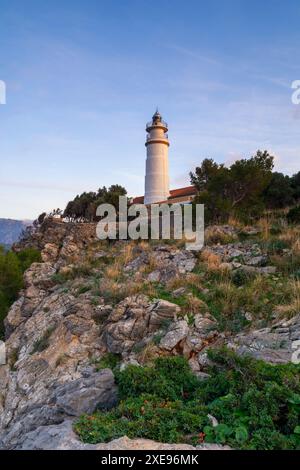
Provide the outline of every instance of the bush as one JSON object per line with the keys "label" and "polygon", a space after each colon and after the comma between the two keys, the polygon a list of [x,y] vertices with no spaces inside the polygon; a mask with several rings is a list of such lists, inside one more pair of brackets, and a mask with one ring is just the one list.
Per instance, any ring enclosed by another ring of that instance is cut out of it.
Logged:
{"label": "bush", "polygon": [[287,215],[287,219],[289,223],[295,224],[300,223],[300,206],[293,207],[295,208],[290,209]]}
{"label": "bush", "polygon": [[40,262],[42,261],[40,252],[37,250],[33,248],[27,248],[23,250],[17,253],[16,252],[17,259],[18,258],[21,270],[23,272],[29,268],[33,262]]}
{"label": "bush", "polygon": [[32,248],[29,248],[17,253],[11,251],[5,252],[0,249],[0,339],[4,337],[4,320],[10,307],[17,297],[18,292],[23,288],[23,272],[35,261],[40,261],[40,253],[36,250]]}
{"label": "bush", "polygon": [[[119,388],[120,403],[116,408],[108,412],[97,412],[91,416],[84,415],[75,422],[75,430],[84,442],[94,443],[106,441],[125,435],[131,438],[140,437],[152,439],[163,442],[187,442],[195,444],[203,441],[228,444],[234,448],[251,449],[300,449],[299,421],[300,417],[300,365],[292,364],[273,366],[245,357],[241,358],[226,349],[210,352],[209,357],[214,363],[210,371],[210,378],[201,382],[192,374],[185,359],[178,357],[158,358],[152,367],[129,366],[123,371],[117,373],[116,378]],[[218,421],[219,425],[213,428],[207,414],[213,415]]]}

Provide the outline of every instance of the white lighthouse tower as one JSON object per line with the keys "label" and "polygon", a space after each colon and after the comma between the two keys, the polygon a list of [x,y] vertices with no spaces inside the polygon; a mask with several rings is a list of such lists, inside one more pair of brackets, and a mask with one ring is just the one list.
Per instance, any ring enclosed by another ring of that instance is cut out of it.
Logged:
{"label": "white lighthouse tower", "polygon": [[167,133],[168,129],[167,123],[162,120],[162,117],[157,110],[153,116],[151,122],[147,123],[146,127],[147,135],[147,139],[145,144],[147,149],[145,187],[144,204],[150,204],[160,202],[167,200],[170,194],[169,191],[169,176],[168,153],[169,142]]}

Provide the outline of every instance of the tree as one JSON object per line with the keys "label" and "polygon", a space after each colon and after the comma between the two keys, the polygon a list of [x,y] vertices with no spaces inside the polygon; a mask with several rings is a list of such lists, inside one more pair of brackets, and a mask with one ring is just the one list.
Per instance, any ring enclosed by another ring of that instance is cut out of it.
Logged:
{"label": "tree", "polygon": [[300,172],[299,172],[291,177],[291,184],[293,191],[293,196],[296,201],[299,201],[300,199]]}
{"label": "tree", "polygon": [[249,159],[242,159],[237,161],[227,168],[222,164],[218,164],[211,159],[207,159],[203,160],[201,167],[197,167],[194,174],[190,172],[191,182],[198,189],[198,193],[195,199],[195,203],[201,203],[205,204],[205,215],[207,221],[222,222],[227,221],[229,216],[232,215],[242,218],[249,218],[257,216],[261,213],[264,207],[263,192],[268,185],[272,177],[273,161],[273,157],[266,151],[263,152],[259,151],[254,156]]}
{"label": "tree", "polygon": [[282,174],[283,173],[274,172],[271,179],[269,184],[264,191],[263,195],[266,206],[271,209],[282,208],[286,207],[290,205],[294,202],[294,191],[292,185],[292,181],[290,177]]}
{"label": "tree", "polygon": [[64,212],[62,216],[71,220],[78,221],[89,221],[91,222],[96,220],[96,210],[99,205],[104,203],[108,203],[113,205],[117,210],[119,203],[119,196],[124,196],[128,193],[125,188],[121,186],[116,184],[109,187],[109,190],[104,186],[96,192],[85,192],[80,195],[77,195],[73,200],[68,203]]}

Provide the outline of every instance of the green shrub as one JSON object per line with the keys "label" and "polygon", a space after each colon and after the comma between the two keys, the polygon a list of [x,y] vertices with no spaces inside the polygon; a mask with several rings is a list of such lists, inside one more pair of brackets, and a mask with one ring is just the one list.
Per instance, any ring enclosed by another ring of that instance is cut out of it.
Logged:
{"label": "green shrub", "polygon": [[238,287],[245,285],[249,280],[251,277],[252,276],[243,269],[238,269],[233,271],[231,276],[233,284]]}
{"label": "green shrub", "polygon": [[107,368],[111,368],[109,369],[115,370],[116,368],[119,364],[121,360],[121,356],[118,354],[110,353],[106,353],[101,359],[96,361],[96,368],[97,370],[101,370]]}
{"label": "green shrub", "polygon": [[293,207],[295,208],[290,209],[287,215],[287,219],[289,223],[295,224],[300,223],[300,206]]}
{"label": "green shrub", "polygon": [[[198,443],[204,437],[204,441],[228,444],[234,448],[251,449],[300,449],[300,365],[291,364],[274,366],[246,357],[239,357],[225,349],[211,351],[209,355],[214,364],[210,370],[210,378],[201,382],[192,374],[186,361],[181,357],[158,358],[152,367],[128,366],[125,370],[116,374],[116,378],[119,388],[120,405],[108,412],[97,412],[91,416],[82,416],[75,424],[75,430],[83,441],[93,443],[107,441],[125,435],[131,438],[142,437],[164,442],[183,442]],[[218,421],[218,425],[213,428],[207,414],[213,415]]]}
{"label": "green shrub", "polygon": [[18,292],[23,288],[23,273],[30,266],[32,262],[40,261],[40,253],[36,250],[32,248],[28,248],[18,253],[8,251],[0,250],[0,339],[4,337],[4,320],[11,305],[17,298]]}
{"label": "green shrub", "polygon": [[16,255],[20,263],[21,268],[22,272],[23,272],[29,268],[33,262],[40,262],[42,261],[40,251],[39,251],[34,248],[27,248],[17,253]]}

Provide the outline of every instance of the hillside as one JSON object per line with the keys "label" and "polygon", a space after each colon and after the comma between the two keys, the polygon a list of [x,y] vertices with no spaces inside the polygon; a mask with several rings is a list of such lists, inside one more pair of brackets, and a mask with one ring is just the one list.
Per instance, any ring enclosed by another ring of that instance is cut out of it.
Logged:
{"label": "hillside", "polygon": [[18,240],[20,235],[24,229],[32,222],[27,221],[8,219],[0,218],[0,244],[6,246],[6,247],[10,246]]}
{"label": "hillside", "polygon": [[300,227],[262,223],[255,227],[231,226],[213,226],[206,230],[206,247],[199,254],[186,251],[181,243],[119,241],[108,243],[95,239],[95,224],[68,224],[49,220],[25,244],[41,249],[42,263],[33,263],[24,275],[24,288],[5,319],[7,364],[0,366],[0,447],[10,449],[79,449],[176,448],[191,449],[218,448],[299,449],[300,387],[299,345],[300,339],[300,293],[299,278],[300,260],[299,239]]}

